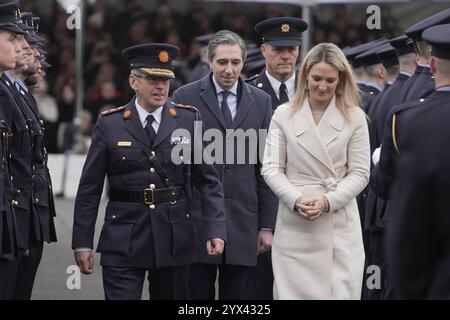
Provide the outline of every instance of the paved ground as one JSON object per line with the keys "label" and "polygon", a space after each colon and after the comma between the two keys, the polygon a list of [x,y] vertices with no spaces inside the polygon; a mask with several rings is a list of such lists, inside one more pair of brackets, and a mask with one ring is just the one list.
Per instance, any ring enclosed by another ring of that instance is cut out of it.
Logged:
{"label": "paved ground", "polygon": [[[72,275],[66,273],[68,267],[75,264],[71,247],[73,214],[74,200],[56,200],[57,216],[55,221],[58,238],[58,242],[50,245],[45,243],[43,257],[37,274],[32,299],[45,300],[49,299],[74,300],[99,300],[104,299],[102,286],[101,267],[99,266],[100,256],[96,253],[95,260],[95,269],[94,274],[87,276],[81,275],[81,289],[69,290],[66,285],[67,279]],[[95,237],[95,243],[97,243],[103,221],[105,203],[102,203],[99,212]],[[145,286],[143,298],[148,300],[148,290]]]}

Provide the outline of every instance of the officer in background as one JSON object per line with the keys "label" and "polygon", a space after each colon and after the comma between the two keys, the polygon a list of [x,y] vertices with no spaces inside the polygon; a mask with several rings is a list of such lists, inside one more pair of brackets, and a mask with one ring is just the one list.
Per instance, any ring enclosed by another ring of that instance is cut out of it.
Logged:
{"label": "officer in background", "polygon": [[[19,252],[16,231],[18,231],[15,217],[16,215],[11,204],[14,198],[10,168],[12,159],[10,158],[11,150],[11,143],[12,134],[11,130],[13,123],[12,119],[14,110],[9,92],[4,83],[0,81],[0,155],[2,163],[0,169],[0,268],[0,300],[10,300],[14,299],[15,277],[12,276],[11,271],[14,267],[18,258],[23,254],[23,250]],[[0,57],[0,77],[7,70],[11,70],[16,68],[16,62],[21,50],[18,36],[25,34],[16,24],[17,10],[17,4],[8,4],[4,5],[0,5],[0,46],[2,53]]]}
{"label": "officer in background", "polygon": [[254,80],[253,85],[269,94],[272,99],[272,107],[274,111],[280,105],[287,102],[294,97],[297,84],[296,73],[296,67],[299,57],[299,47],[301,43],[301,33],[308,29],[308,24],[301,19],[292,17],[279,17],[270,19],[260,22],[255,26],[255,30],[262,38],[261,51],[266,60],[266,67],[260,73],[258,77]]}
{"label": "officer in background", "polygon": [[434,78],[431,73],[430,66],[430,61],[431,57],[430,52],[431,47],[427,42],[422,39],[422,34],[424,30],[432,26],[440,24],[449,23],[450,21],[450,9],[445,10],[440,12],[417,23],[405,30],[405,34],[414,40],[418,62],[415,72],[403,87],[400,93],[400,102],[408,102],[417,100],[428,96],[433,92],[435,87]]}
{"label": "officer in background", "polygon": [[197,64],[193,68],[189,77],[189,83],[198,80],[202,78],[210,72],[210,69],[207,54],[207,47],[209,42],[213,35],[208,33],[207,35],[203,35],[196,38],[195,41],[199,46],[198,53],[200,59]]}
{"label": "officer in background", "polygon": [[[95,226],[105,178],[108,177],[110,200],[106,208],[105,219],[97,249],[101,254],[103,283],[106,299],[141,299],[143,284],[148,270],[150,299],[188,299],[189,266],[194,260],[196,252],[196,234],[191,218],[191,207],[192,183],[200,190],[204,218],[207,222],[204,233],[198,236],[207,239],[200,248],[210,255],[220,255],[223,251],[226,232],[223,192],[214,166],[203,164],[190,164],[194,154],[194,143],[200,142],[200,149],[195,151],[202,154],[201,133],[194,133],[194,121],[201,119],[196,108],[167,102],[169,81],[175,77],[171,63],[179,54],[179,48],[166,44],[142,44],[125,49],[121,54],[128,60],[130,69],[129,83],[136,95],[128,105],[104,112],[98,121],[92,137],[92,143],[83,169],[75,204],[72,247],[75,251],[75,259],[84,274],[92,274],[94,256],[92,251]],[[181,147],[183,151],[182,156],[177,149]]]}
{"label": "officer in background", "polygon": [[450,41],[448,36],[450,32],[450,23],[431,27],[423,32],[422,38],[432,46],[431,71],[435,78],[436,91],[422,102],[417,101],[407,110],[408,114],[400,120],[403,124],[401,135],[406,136],[405,142],[398,146],[400,154],[397,176],[394,189],[396,192],[391,204],[393,213],[391,224],[388,229],[387,242],[388,270],[392,278],[399,298],[411,300],[434,299],[450,299],[450,232],[450,221],[449,217],[450,203],[449,191],[450,172],[449,168],[450,158],[449,142],[450,128],[448,121],[450,117]]}
{"label": "officer in background", "polygon": [[[292,17],[281,17],[277,18],[272,18],[258,23],[255,27],[255,31],[261,36],[262,44],[260,48],[265,61],[265,66],[260,72],[258,76],[250,83],[260,89],[267,93],[271,96],[272,108],[274,110],[280,105],[287,102],[294,97],[297,84],[297,80],[296,65],[299,59],[302,32],[308,29],[308,24],[301,19]],[[258,262],[256,270],[255,283],[255,298],[273,300],[273,274],[271,258],[271,250],[258,254]]]}

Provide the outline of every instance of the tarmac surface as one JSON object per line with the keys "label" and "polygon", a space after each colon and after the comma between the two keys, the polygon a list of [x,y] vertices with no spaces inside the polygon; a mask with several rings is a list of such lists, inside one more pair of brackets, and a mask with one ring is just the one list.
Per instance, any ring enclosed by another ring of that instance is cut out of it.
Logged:
{"label": "tarmac surface", "polygon": [[[95,262],[94,273],[88,276],[80,274],[79,282],[77,278],[76,265],[71,247],[74,201],[69,199],[55,199],[56,203],[57,216],[55,222],[58,239],[56,243],[49,244],[45,243],[43,255],[36,277],[32,298],[34,300],[103,300],[104,296],[102,282],[101,266],[99,265],[100,255],[95,253]],[[98,240],[103,222],[104,212],[106,203],[104,200],[100,206],[97,221],[95,237],[95,247]],[[149,299],[147,282],[143,291],[143,299]],[[80,290],[77,288],[79,283]]]}

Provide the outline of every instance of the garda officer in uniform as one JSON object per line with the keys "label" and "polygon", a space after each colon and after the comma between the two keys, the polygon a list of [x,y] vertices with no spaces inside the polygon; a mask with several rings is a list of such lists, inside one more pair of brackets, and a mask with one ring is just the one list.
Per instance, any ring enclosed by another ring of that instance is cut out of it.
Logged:
{"label": "garda officer in uniform", "polygon": [[415,61],[416,56],[414,47],[413,40],[405,35],[403,35],[390,40],[390,44],[394,47],[398,58],[400,71],[396,79],[383,95],[379,103],[379,108],[377,116],[377,130],[376,134],[378,146],[382,141],[386,119],[388,113],[392,106],[398,104],[400,98],[398,93],[401,91],[404,84],[411,76],[414,72],[416,66]]}
{"label": "garda officer in uniform", "polygon": [[[427,99],[422,98],[418,100],[400,104],[392,107],[387,118],[383,138],[379,160],[371,173],[370,185],[378,196],[388,201],[382,210],[377,210],[377,224],[382,226],[388,230],[392,217],[396,214],[391,205],[392,196],[391,191],[392,184],[395,179],[399,151],[402,145],[408,138],[404,128],[417,111],[413,110],[420,108]],[[435,15],[423,21],[421,25],[417,24],[417,28],[423,28],[420,33],[420,38],[425,30],[432,25],[442,22],[442,15]],[[384,298],[395,298],[397,294],[392,284],[392,279],[389,279],[390,274],[386,274],[386,278],[384,286],[385,289]],[[389,266],[388,259],[385,266]],[[408,85],[407,81],[403,88]],[[389,246],[383,245],[387,248]]]}
{"label": "garda officer in uniform", "polygon": [[450,22],[450,9],[446,9],[411,26],[405,32],[406,35],[414,39],[414,43],[416,48],[416,52],[418,60],[418,64],[415,72],[407,82],[400,93],[400,102],[408,102],[417,100],[428,96],[433,92],[435,87],[434,78],[431,73],[429,64],[431,59],[430,52],[430,45],[425,41],[421,37],[423,31],[428,28],[435,25],[442,24]]}
{"label": "garda officer in uniform", "polygon": [[[96,126],[80,182],[75,204],[72,247],[75,251],[75,259],[84,274],[93,273],[93,239],[99,204],[101,198],[105,176],[109,179],[110,200],[106,209],[105,220],[97,249],[101,254],[104,291],[106,299],[140,299],[146,271],[149,272],[150,299],[188,299],[189,266],[194,260],[196,252],[196,234],[191,218],[191,183],[195,184],[202,194],[201,198],[204,217],[207,222],[205,233],[197,236],[206,239],[201,249],[211,255],[221,255],[226,237],[223,192],[214,166],[203,164],[189,164],[193,155],[194,143],[200,142],[200,155],[202,138],[194,135],[194,122],[200,118],[196,108],[167,102],[169,80],[174,78],[172,62],[179,54],[179,48],[166,44],[143,44],[128,48],[121,53],[129,60],[130,73],[129,82],[137,95],[128,105],[102,113]],[[176,150],[181,147],[183,154]]]}
{"label": "garda officer in uniform", "polygon": [[399,126],[396,130],[394,138],[400,136],[402,141],[398,141],[399,163],[394,190],[397,191],[391,203],[393,214],[387,237],[387,256],[389,260],[388,270],[400,299],[450,299],[450,247],[450,225],[449,214],[450,202],[448,182],[450,178],[450,171],[448,167],[450,160],[450,151],[448,147],[450,108],[450,41],[448,37],[450,30],[450,23],[431,27],[423,32],[422,38],[432,46],[431,72],[435,76],[436,91],[422,101],[416,101],[410,108],[396,113]]}
{"label": "garda officer in uniform", "polygon": [[[19,257],[16,234],[17,228],[14,210],[11,205],[13,198],[13,192],[10,167],[11,140],[12,112],[13,110],[8,90],[4,84],[0,81],[0,159],[1,163],[0,172],[0,258],[0,300],[10,300],[14,298],[15,278],[12,277],[11,270],[16,264],[15,260]],[[5,5],[0,5],[0,46],[2,49],[2,54],[0,58],[0,77],[4,71],[16,68],[16,61],[20,50],[20,46],[16,36],[24,32],[17,26],[16,22],[17,4],[7,4]]]}
{"label": "garda officer in uniform", "polygon": [[280,17],[266,20],[259,23],[255,26],[255,30],[262,38],[261,51],[266,60],[266,66],[260,73],[258,77],[254,80],[253,85],[269,94],[272,99],[272,106],[274,111],[280,105],[289,101],[295,94],[297,84],[296,77],[296,66],[299,55],[299,47],[301,43],[301,35],[303,31],[307,30],[308,24],[304,21],[298,18],[290,17]]}
{"label": "garda officer in uniform", "polygon": [[[308,24],[301,19],[293,17],[280,17],[278,18],[272,18],[258,23],[255,27],[255,31],[261,36],[262,40],[261,51],[265,59],[265,67],[253,81],[252,84],[270,95],[272,100],[272,109],[274,110],[280,105],[289,101],[294,96],[297,85],[297,80],[296,65],[298,61],[301,42],[301,33],[308,29]],[[271,251],[258,254],[258,263],[256,271],[255,286],[255,298],[260,299],[273,299],[273,275],[271,259]]]}
{"label": "garda officer in uniform", "polygon": [[[26,32],[21,41],[22,49],[24,54],[19,56],[16,69],[3,73],[2,80],[6,85],[25,123],[25,129],[29,143],[29,157],[24,158],[29,162],[23,164],[28,167],[30,176],[26,176],[18,172],[13,172],[13,183],[16,193],[15,197],[20,198],[21,193],[27,193],[30,198],[19,200],[15,199],[13,204],[16,208],[16,212],[20,213],[20,207],[29,206],[29,229],[23,231],[28,233],[28,244],[25,256],[21,257],[11,277],[16,277],[14,299],[30,299],[35,277],[42,255],[44,241],[50,243],[56,241],[56,233],[54,223],[55,210],[49,172],[47,165],[47,155],[44,145],[45,138],[44,131],[35,100],[24,83],[25,78],[37,72],[35,66],[39,55],[34,45],[39,41],[33,29],[32,14],[28,13],[22,17],[24,23],[18,25]],[[13,148],[21,146],[13,140]]]}

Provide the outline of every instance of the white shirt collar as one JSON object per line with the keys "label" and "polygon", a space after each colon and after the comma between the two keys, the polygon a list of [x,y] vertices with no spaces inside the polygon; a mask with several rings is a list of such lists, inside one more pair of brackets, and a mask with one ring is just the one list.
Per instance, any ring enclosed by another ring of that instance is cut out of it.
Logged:
{"label": "white shirt collar", "polygon": [[[222,92],[225,91],[216,80],[214,76],[215,75],[212,75],[213,81],[217,95],[218,94]],[[236,96],[237,96],[237,92],[238,84],[239,81],[236,81],[232,88],[229,90],[228,91],[232,93]]]}
{"label": "white shirt collar", "polygon": [[162,119],[162,115],[163,107],[160,107],[153,112],[151,113],[147,112],[143,107],[139,105],[137,98],[136,97],[135,102],[136,108],[139,115],[139,117],[143,127],[145,127],[147,123],[147,119],[146,119],[148,115],[153,115],[158,126],[160,125]]}
{"label": "white shirt collar", "polygon": [[407,75],[405,76],[411,77],[411,74],[405,71],[400,71],[400,74]]}
{"label": "white shirt collar", "polygon": [[[296,83],[295,82],[295,71],[292,75],[285,83],[287,90],[289,98],[291,99],[294,95]],[[278,98],[279,98],[279,90],[281,83],[281,82],[269,74],[269,73],[266,68],[265,73],[272,87]]]}

